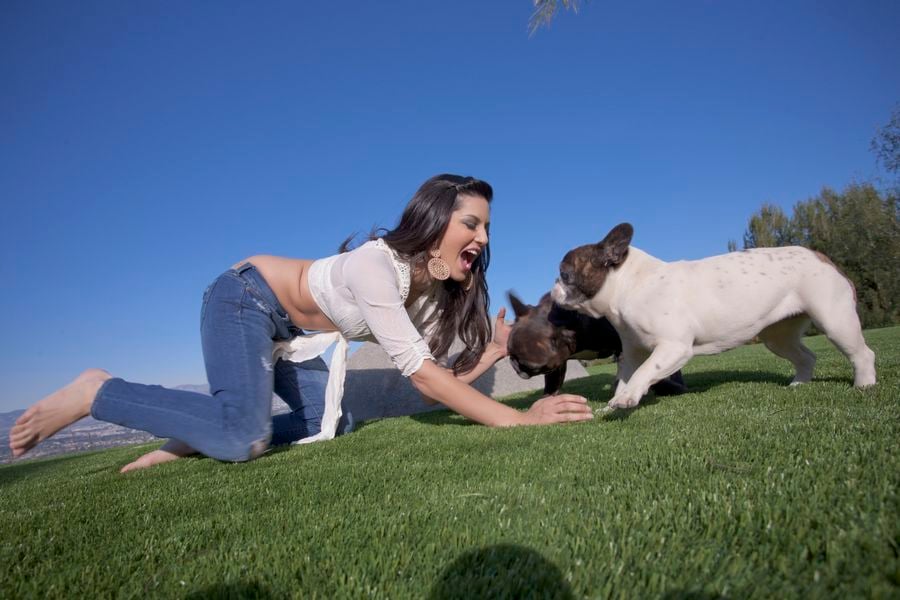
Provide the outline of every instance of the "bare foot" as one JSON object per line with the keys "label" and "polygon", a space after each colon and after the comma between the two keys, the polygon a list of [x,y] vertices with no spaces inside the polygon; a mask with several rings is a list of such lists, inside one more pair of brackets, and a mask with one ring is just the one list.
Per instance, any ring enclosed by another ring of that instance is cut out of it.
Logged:
{"label": "bare foot", "polygon": [[143,455],[136,460],[126,465],[120,469],[120,473],[124,473],[149,467],[155,465],[176,460],[176,459],[198,453],[192,447],[178,440],[170,439],[160,448]]}
{"label": "bare foot", "polygon": [[9,434],[9,445],[15,458],[20,456],[64,427],[90,414],[90,410],[99,388],[111,375],[105,371],[98,369],[87,369],[68,385],[34,404],[17,419]]}

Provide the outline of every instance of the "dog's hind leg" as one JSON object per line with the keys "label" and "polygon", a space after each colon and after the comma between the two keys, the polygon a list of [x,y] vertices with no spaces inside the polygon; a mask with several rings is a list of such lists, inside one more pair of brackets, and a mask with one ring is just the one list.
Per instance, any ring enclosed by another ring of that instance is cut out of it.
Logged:
{"label": "dog's hind leg", "polygon": [[854,386],[859,387],[866,387],[876,384],[875,357],[874,353],[866,344],[861,329],[859,318],[856,312],[855,305],[848,305],[842,310],[809,312],[817,327],[823,331],[828,338],[852,363],[854,370]]}
{"label": "dog's hind leg", "polygon": [[760,338],[771,352],[791,362],[795,369],[795,375],[792,381],[791,386],[811,381],[817,356],[802,343],[802,337],[809,325],[810,319],[807,315],[803,314],[780,321],[767,327],[758,334]]}
{"label": "dog's hind leg", "polygon": [[659,343],[653,351],[634,372],[625,386],[620,385],[614,397],[609,403],[609,408],[627,408],[636,406],[647,392],[651,385],[681,369],[693,355],[692,345],[679,342],[670,341]]}

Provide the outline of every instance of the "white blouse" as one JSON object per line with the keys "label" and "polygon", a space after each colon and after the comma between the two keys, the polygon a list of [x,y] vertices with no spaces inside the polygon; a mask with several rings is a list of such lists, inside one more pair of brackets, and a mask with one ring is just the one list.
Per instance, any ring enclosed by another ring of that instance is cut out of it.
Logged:
{"label": "white blouse", "polygon": [[434,360],[426,340],[434,333],[439,315],[437,305],[442,286],[436,285],[431,293],[421,295],[408,307],[404,306],[410,291],[410,266],[395,253],[382,239],[376,239],[348,252],[315,261],[309,266],[308,279],[310,292],[319,308],[339,328],[337,332],[314,332],[275,344],[274,358],[301,362],[322,354],[332,345],[336,344],[331,360],[325,395],[325,406],[320,433],[294,443],[304,443],[333,439],[340,416],[349,340],[374,341],[380,344],[403,375],[408,377],[417,371],[426,359]]}
{"label": "white blouse", "polygon": [[432,333],[437,323],[437,305],[436,294],[441,287],[436,285],[434,293],[421,295],[407,309],[405,305],[410,289],[410,267],[381,238],[368,242],[351,251],[316,261],[309,268],[309,289],[316,303],[346,339],[356,341],[375,341],[381,346],[404,376],[408,377],[417,371],[426,359],[434,360],[426,341]]}

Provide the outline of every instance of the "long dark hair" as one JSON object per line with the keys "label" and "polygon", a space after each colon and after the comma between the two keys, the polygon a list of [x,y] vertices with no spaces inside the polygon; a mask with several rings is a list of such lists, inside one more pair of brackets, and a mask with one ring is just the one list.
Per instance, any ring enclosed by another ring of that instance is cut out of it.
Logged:
{"label": "long dark hair", "polygon": [[[474,178],[450,174],[440,174],[429,179],[418,189],[405,208],[396,227],[380,236],[402,259],[409,261],[411,266],[424,264],[429,249],[438,245],[448,227],[452,213],[459,207],[459,197],[467,195],[484,197],[490,204],[494,192],[488,183]],[[454,361],[453,370],[456,374],[469,372],[475,367],[492,335],[489,313],[489,299],[486,273],[490,260],[490,247],[486,245],[470,270],[472,279],[464,284],[448,279],[443,282],[444,293],[439,295],[437,310],[438,322],[429,343],[432,354],[436,357],[445,357],[456,335],[463,342],[464,348]],[[341,245],[341,251],[347,250],[351,237]]]}

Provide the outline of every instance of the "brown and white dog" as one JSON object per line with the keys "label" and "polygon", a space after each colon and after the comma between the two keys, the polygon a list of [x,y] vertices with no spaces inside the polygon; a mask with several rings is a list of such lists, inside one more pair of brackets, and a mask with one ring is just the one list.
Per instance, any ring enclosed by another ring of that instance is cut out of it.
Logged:
{"label": "brown and white dog", "polygon": [[[545,294],[535,307],[522,302],[513,292],[508,292],[508,297],[515,314],[515,321],[509,333],[507,346],[509,359],[515,371],[524,379],[543,374],[545,378],[544,394],[555,395],[561,392],[567,369],[567,361],[574,358],[593,359],[614,356],[618,359],[623,347],[618,334],[606,318],[595,318],[564,308],[553,302],[549,293]],[[678,370],[672,376],[653,385],[652,389],[658,395],[672,395],[684,392],[687,388]]]}
{"label": "brown and white dog", "polygon": [[619,384],[609,407],[616,408],[635,407],[651,385],[680,369],[693,355],[714,354],[736,347],[758,335],[769,350],[793,363],[796,372],[792,385],[811,381],[816,356],[802,344],[802,334],[812,320],[853,364],[855,386],[864,387],[876,384],[874,354],[865,343],[856,309],[855,291],[852,285],[825,256],[802,247],[759,248],[692,261],[664,262],[630,245],[634,228],[625,222],[612,229],[600,243],[581,246],[567,253],[560,265],[560,274],[551,295],[559,305],[596,317],[606,316],[621,336],[623,351],[619,366]]}

